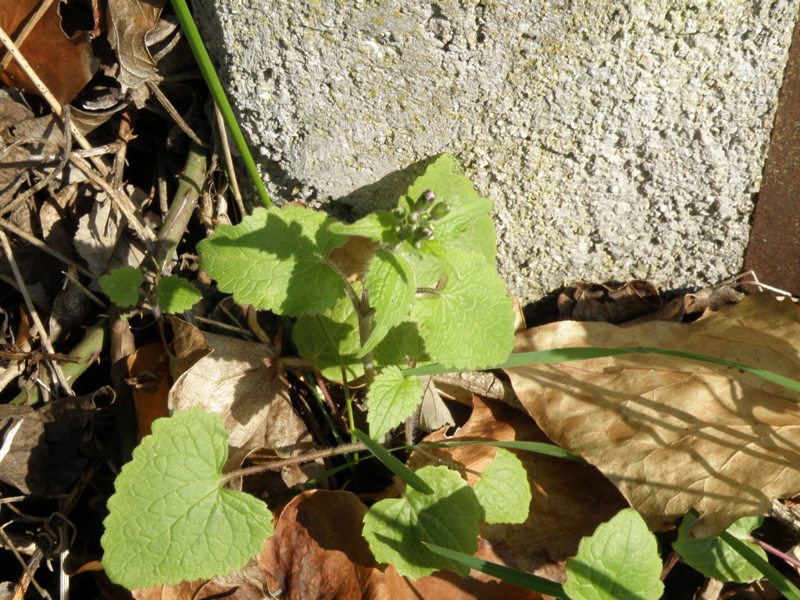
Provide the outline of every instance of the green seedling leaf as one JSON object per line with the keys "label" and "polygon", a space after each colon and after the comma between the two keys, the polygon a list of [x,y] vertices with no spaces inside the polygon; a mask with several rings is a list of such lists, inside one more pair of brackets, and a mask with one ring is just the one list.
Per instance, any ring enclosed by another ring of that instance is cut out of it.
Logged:
{"label": "green seedling leaf", "polygon": [[407,489],[402,498],[382,500],[374,504],[365,515],[363,533],[377,562],[394,564],[399,574],[413,578],[420,578],[444,567],[466,576],[470,570],[460,562],[442,556],[423,546],[420,542],[427,542],[466,554],[473,554],[477,548],[478,526],[481,510],[473,490],[456,472],[444,467],[425,466],[416,472],[434,491],[430,494],[424,494],[412,489]]}
{"label": "green seedling leaf", "polygon": [[398,425],[410,416],[416,407],[422,401],[423,390],[418,378],[408,378],[403,376],[399,367],[390,366],[383,369],[374,379],[367,393],[368,412],[367,419],[369,426],[370,437],[376,439],[383,435],[392,428]]}
{"label": "green seedling leaf", "polygon": [[407,190],[406,198],[417,199],[428,190],[433,191],[437,199],[446,202],[450,209],[448,214],[434,223],[435,238],[445,243],[454,241],[477,219],[484,215],[488,215],[492,208],[492,203],[478,194],[475,190],[471,181],[463,173],[456,158],[451,153],[444,153],[435,159]]}
{"label": "green seedling leaf", "polygon": [[153,422],[152,435],[145,437],[133,453],[133,459],[123,467],[115,482],[115,492],[108,502],[109,513],[104,522],[105,532],[100,540],[104,551],[103,567],[111,580],[130,589],[164,583],[174,584],[184,580],[206,579],[227,573],[242,566],[261,550],[266,537],[272,533],[271,514],[263,502],[248,494],[224,488],[221,470],[228,457],[227,433],[220,417],[198,409],[191,409]]}
{"label": "green seedling leaf", "polygon": [[366,278],[366,286],[371,306],[374,310],[374,324],[372,333],[359,354],[362,356],[371,351],[385,336],[391,328],[407,320],[416,289],[414,275],[408,262],[403,256],[383,249],[377,249],[370,262]]}
{"label": "green seedling leaf", "polygon": [[115,305],[121,308],[126,308],[134,306],[138,304],[140,291],[139,288],[143,280],[142,272],[137,268],[128,266],[119,268],[112,271],[109,274],[98,277],[98,283],[103,291]]}
{"label": "green seedling leaf", "polygon": [[512,350],[514,342],[514,316],[511,299],[507,293],[503,282],[483,257],[472,253],[456,253],[449,258],[451,268],[442,289],[424,292],[416,298],[412,311],[412,318],[417,324],[427,352],[432,360],[455,369],[478,369],[492,366],[503,362]]}
{"label": "green seedling leaf", "polygon": [[663,585],[659,578],[662,568],[655,536],[650,532],[641,516],[634,509],[626,509],[621,511],[609,521],[598,526],[593,535],[582,539],[576,556],[567,560],[566,567],[567,578],[563,589],[571,600],[615,600],[621,598],[632,600],[659,600],[663,592]]}
{"label": "green seedling leaf", "polygon": [[517,586],[551,596],[560,599],[566,599],[562,585],[544,578],[508,567],[497,563],[476,558],[473,556],[458,552],[427,542],[423,541],[422,544],[437,554],[461,563],[469,569],[473,569]]}
{"label": "green seedling leaf", "polygon": [[446,264],[440,256],[445,255],[445,250],[441,243],[436,240],[425,242],[420,250],[407,243],[402,244],[400,251],[413,270],[417,287],[435,288],[446,275]]}
{"label": "green seedling leaf", "polygon": [[163,313],[181,313],[192,308],[196,303],[202,300],[202,295],[192,283],[180,277],[174,276],[167,276],[160,279],[158,286],[158,292],[159,306]]}
{"label": "green seedling leaf", "polygon": [[328,230],[332,220],[323,213],[304,207],[291,205],[281,208],[258,209],[236,226],[220,226],[213,237],[198,243],[201,267],[217,281],[219,289],[233,293],[236,302],[275,311],[285,315],[296,316],[306,313],[318,313],[333,307],[338,299],[344,297],[344,281],[325,259],[330,251],[343,244],[347,238]]}
{"label": "green seedling leaf", "polygon": [[[719,536],[708,538],[690,538],[690,531],[698,516],[696,512],[690,512],[683,519],[678,531],[678,539],[672,544],[673,548],[689,566],[706,576],[725,582],[751,582],[762,577],[761,572],[737,552]],[[727,530],[729,534],[740,540],[766,561],[766,554],[762,548],[748,541],[751,532],[761,524],[762,519],[758,517],[744,517],[732,524]]]}
{"label": "green seedling leaf", "polygon": [[513,523],[523,523],[528,517],[532,495],[527,477],[527,473],[520,460],[513,454],[506,450],[498,448],[491,464],[484,470],[480,479],[473,487],[477,498],[483,509],[484,515],[483,520],[488,524]]}
{"label": "green seedling leaf", "polygon": [[396,458],[389,453],[383,446],[373,440],[366,434],[354,428],[352,431],[353,436],[366,446],[366,447],[380,462],[405,483],[417,491],[424,494],[432,494],[433,490],[425,481]]}
{"label": "green seedling leaf", "polygon": [[[360,357],[361,351],[360,337],[358,329],[358,319],[352,304],[347,297],[342,297],[333,308],[318,315],[304,315],[299,317],[293,328],[292,337],[300,355],[312,361],[325,378],[341,383],[342,375],[341,368],[344,367],[348,382],[363,376],[363,365]],[[408,356],[419,360],[427,359],[422,342],[415,326],[411,323],[403,323],[391,329],[373,351],[373,356],[377,365],[404,365]]]}
{"label": "green seedling leaf", "polygon": [[390,213],[385,211],[376,211],[351,224],[336,222],[331,223],[329,230],[333,233],[351,236],[359,236],[364,237],[387,244],[396,244],[399,240],[396,232],[398,225],[398,219]]}
{"label": "green seedling leaf", "polygon": [[780,593],[787,600],[800,600],[800,590],[779,571],[760,555],[753,550],[749,544],[747,544],[727,531],[724,531],[720,536],[724,542],[730,546],[746,560],[758,569]]}
{"label": "green seedling leaf", "polygon": [[345,375],[350,382],[363,375],[363,367],[358,356],[360,348],[358,321],[352,302],[345,296],[339,299],[332,308],[320,314],[309,314],[300,316],[292,329],[292,338],[300,355],[313,361],[316,367],[324,377],[333,381],[341,381],[342,375],[341,369],[345,368]]}
{"label": "green seedling leaf", "polygon": [[467,251],[476,253],[484,256],[490,266],[495,267],[496,263],[496,237],[494,223],[491,217],[487,214],[479,216],[473,220],[459,236],[452,242],[446,245],[446,253],[450,254],[455,251]]}

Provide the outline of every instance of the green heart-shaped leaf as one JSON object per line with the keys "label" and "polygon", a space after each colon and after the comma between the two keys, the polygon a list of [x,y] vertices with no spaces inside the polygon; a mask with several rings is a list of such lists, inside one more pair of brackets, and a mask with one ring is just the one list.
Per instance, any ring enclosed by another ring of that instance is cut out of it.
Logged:
{"label": "green heart-shaped leaf", "polygon": [[115,482],[116,491],[108,502],[109,514],[104,521],[105,531],[102,540],[104,569],[111,580],[129,588],[144,587],[162,583],[174,584],[184,580],[205,579],[224,574],[242,566],[261,550],[266,537],[272,533],[272,516],[264,503],[250,495],[224,488],[221,470],[228,455],[227,432],[219,417],[199,409],[191,409],[153,422],[152,435],[146,437],[134,451],[133,460],[124,466]]}

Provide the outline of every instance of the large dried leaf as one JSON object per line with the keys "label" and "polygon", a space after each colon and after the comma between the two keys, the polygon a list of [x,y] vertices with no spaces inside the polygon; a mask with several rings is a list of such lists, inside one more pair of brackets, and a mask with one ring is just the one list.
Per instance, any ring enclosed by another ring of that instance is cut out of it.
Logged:
{"label": "large dried leaf", "polygon": [[[379,569],[361,533],[362,523],[367,507],[352,493],[317,490],[303,493],[295,498],[285,507],[276,524],[274,536],[268,539],[258,561],[264,572],[266,588],[286,600],[417,600],[421,598],[435,598],[439,600],[504,600],[511,598],[522,600],[537,600],[541,596],[474,571],[468,579],[446,572],[441,572],[412,582],[400,577],[392,566]],[[485,560],[501,561],[487,543],[482,541],[476,556]]]}
{"label": "large dried leaf", "polygon": [[[20,46],[20,50],[40,78],[61,104],[68,104],[91,79],[96,69],[97,64],[94,58],[88,34],[84,32],[77,32],[70,37],[65,34],[61,26],[61,19],[58,12],[61,2],[53,2]],[[3,2],[0,6],[0,27],[14,39],[19,32],[41,4],[41,0],[15,0]],[[30,93],[39,94],[37,88],[14,60],[0,76],[3,83]]]}
{"label": "large dried leaf", "polygon": [[282,512],[275,528],[275,535],[267,541],[259,560],[267,578],[268,590],[283,590],[281,597],[287,600],[358,598],[388,599],[402,597],[403,580],[392,567],[381,573],[377,566],[361,533],[361,522],[367,509],[355,495],[345,492],[318,491],[304,493],[291,501]]}
{"label": "large dried leaf", "polygon": [[[523,463],[531,486],[532,500],[528,519],[520,525],[483,525],[480,532],[486,543],[492,545],[503,558],[495,561],[558,581],[563,578],[563,561],[574,554],[582,537],[591,534],[600,523],[610,518],[627,505],[617,490],[594,467],[576,462],[527,452],[517,452],[517,456]],[[485,402],[475,395],[473,412],[467,422],[450,441],[485,440],[550,442],[525,413],[498,402]],[[491,463],[496,451],[493,447],[476,445],[444,449],[426,448],[424,453],[413,453],[409,465],[415,467],[441,459],[445,464],[462,466],[469,482],[477,480],[473,472],[481,472]],[[443,433],[437,432],[425,438],[426,442],[445,441]]]}
{"label": "large dried leaf", "polygon": [[[203,336],[211,351],[196,362],[177,378],[169,394],[169,405],[172,410],[185,410],[192,407],[199,407],[222,417],[229,435],[229,444],[232,448],[231,463],[238,462],[252,450],[263,448],[274,449],[279,456],[293,456],[309,450],[311,436],[302,420],[295,412],[289,397],[288,386],[279,378],[277,369],[270,365],[267,346],[230,337],[203,332]],[[303,479],[297,468],[284,473],[284,481],[291,486]],[[178,342],[189,340],[193,337],[185,333],[176,338],[176,354],[184,355],[192,351],[177,346]],[[173,327],[180,320],[172,319]],[[182,328],[193,328],[185,323]]]}
{"label": "large dried leaf", "polygon": [[[742,516],[767,514],[772,499],[800,493],[800,471],[797,467],[800,445],[800,409],[797,394],[755,376],[724,367],[653,354],[629,355],[551,365],[514,368],[507,371],[524,406],[551,439],[597,466],[622,492],[653,528],[664,527],[693,507],[702,516],[694,531],[697,535],[715,535]],[[797,306],[762,293],[708,314],[693,324],[651,322],[621,328],[604,323],[561,322],[533,329],[518,335],[516,352],[569,347],[628,347],[645,345],[707,354],[797,377],[800,372],[800,313]]]}

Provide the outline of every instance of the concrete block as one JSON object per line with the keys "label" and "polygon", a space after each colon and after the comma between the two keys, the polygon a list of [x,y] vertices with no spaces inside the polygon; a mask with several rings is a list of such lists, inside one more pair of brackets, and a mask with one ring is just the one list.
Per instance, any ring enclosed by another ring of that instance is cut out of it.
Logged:
{"label": "concrete block", "polygon": [[313,1],[215,0],[196,4],[198,22],[276,201],[300,200],[340,213],[346,204],[358,214],[390,202],[373,183],[402,167],[446,150],[457,155],[479,191],[494,201],[501,271],[513,293],[526,303],[569,281],[645,278],[667,288],[712,284],[738,272],[747,242],[754,195],[758,188],[799,0],[626,0],[617,2],[584,0],[443,0],[428,3],[397,0]]}

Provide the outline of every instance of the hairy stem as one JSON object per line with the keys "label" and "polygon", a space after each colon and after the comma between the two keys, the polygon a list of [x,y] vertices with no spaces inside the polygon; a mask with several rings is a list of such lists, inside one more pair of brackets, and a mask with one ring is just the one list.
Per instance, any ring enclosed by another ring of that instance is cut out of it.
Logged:
{"label": "hairy stem", "polygon": [[235,479],[270,471],[278,470],[288,466],[310,462],[319,459],[323,459],[344,454],[353,453],[366,450],[366,446],[359,442],[311,452],[295,457],[269,462],[265,464],[236,470],[224,475],[222,479],[224,484]]}
{"label": "hairy stem", "polygon": [[[365,345],[372,331],[372,327],[370,321],[370,310],[366,291],[365,290],[360,298],[345,275],[333,261],[328,260],[327,263],[343,280],[345,287],[345,292],[353,307],[357,317],[359,332],[359,340],[362,347]],[[365,382],[368,388],[374,379],[375,373],[375,367],[372,352],[368,352],[362,359],[362,363],[364,370]]]}

